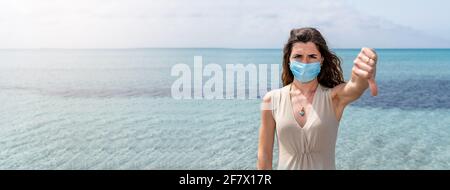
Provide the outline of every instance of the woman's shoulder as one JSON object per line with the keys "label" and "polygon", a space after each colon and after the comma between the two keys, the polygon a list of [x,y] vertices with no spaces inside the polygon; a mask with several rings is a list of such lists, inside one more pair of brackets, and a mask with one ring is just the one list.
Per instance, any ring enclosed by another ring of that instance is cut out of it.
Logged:
{"label": "woman's shoulder", "polygon": [[266,103],[270,103],[272,99],[274,93],[275,93],[280,89],[274,89],[266,93],[262,99],[263,102]]}
{"label": "woman's shoulder", "polygon": [[322,87],[326,90],[323,91],[329,92],[329,94],[333,97],[335,97],[338,91],[343,89],[344,88],[346,83],[345,82],[340,84],[339,84],[333,87]]}
{"label": "woman's shoulder", "polygon": [[283,88],[275,89],[271,90],[265,94],[263,98],[262,97],[261,109],[264,110],[271,110],[273,111],[277,105],[277,103],[279,100],[282,93],[281,93],[284,88],[283,86]]}
{"label": "woman's shoulder", "polygon": [[269,103],[271,102],[273,98],[279,97],[282,93],[284,91],[288,88],[289,85],[285,85],[287,86],[281,87],[283,88],[273,89],[265,94],[263,98],[263,102]]}

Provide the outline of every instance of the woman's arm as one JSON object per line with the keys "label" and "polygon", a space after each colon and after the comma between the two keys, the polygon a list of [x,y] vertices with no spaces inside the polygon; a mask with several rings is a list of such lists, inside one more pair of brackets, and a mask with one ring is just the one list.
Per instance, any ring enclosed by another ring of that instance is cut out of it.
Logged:
{"label": "woman's arm", "polygon": [[351,78],[348,82],[337,86],[332,90],[333,96],[337,101],[338,110],[342,109],[347,105],[353,101],[359,98],[368,87],[370,87],[373,96],[376,96],[378,91],[377,86],[375,82],[376,64],[377,60],[377,56],[376,52],[372,49],[368,48],[362,48],[362,49],[358,56],[354,61]]}
{"label": "woman's arm", "polygon": [[273,149],[275,130],[275,121],[272,114],[271,97],[271,91],[264,96],[263,101],[261,107],[261,124],[259,132],[258,158],[257,165],[257,169],[261,170],[265,170],[272,169]]}

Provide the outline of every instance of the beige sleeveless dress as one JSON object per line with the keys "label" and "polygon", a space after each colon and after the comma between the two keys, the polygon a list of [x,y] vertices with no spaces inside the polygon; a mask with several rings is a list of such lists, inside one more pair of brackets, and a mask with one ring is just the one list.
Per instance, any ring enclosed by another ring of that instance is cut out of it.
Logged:
{"label": "beige sleeveless dress", "polygon": [[291,84],[279,89],[275,90],[272,96],[272,111],[274,119],[276,123],[276,131],[278,142],[279,154],[278,169],[283,170],[297,170],[301,169],[318,170],[330,170],[335,169],[335,148],[339,122],[335,116],[330,93],[332,89],[324,87],[319,84],[315,93],[312,104],[312,108],[306,115],[306,122],[302,129],[295,119],[289,92]]}

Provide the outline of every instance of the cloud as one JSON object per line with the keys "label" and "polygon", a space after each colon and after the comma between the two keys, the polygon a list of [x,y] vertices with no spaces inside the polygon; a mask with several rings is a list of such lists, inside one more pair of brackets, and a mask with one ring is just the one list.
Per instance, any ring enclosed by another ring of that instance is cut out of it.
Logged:
{"label": "cloud", "polygon": [[189,1],[179,0],[154,0],[150,1],[138,0],[76,0],[71,1],[49,0],[5,0],[0,3],[0,48],[122,48],[145,47],[222,47],[245,48],[281,48],[288,36],[290,29],[297,27],[311,26],[316,27],[323,33],[332,47],[360,47],[364,46],[377,47],[450,47],[449,42],[379,18],[369,17],[356,11],[346,3],[339,1],[326,0],[318,2],[311,0],[266,1],[256,0],[232,0],[220,1],[198,0]]}

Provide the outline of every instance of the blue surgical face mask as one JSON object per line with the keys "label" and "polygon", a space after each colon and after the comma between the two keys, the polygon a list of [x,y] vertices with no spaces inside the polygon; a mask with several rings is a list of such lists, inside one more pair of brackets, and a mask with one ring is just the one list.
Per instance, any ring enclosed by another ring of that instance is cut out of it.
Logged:
{"label": "blue surgical face mask", "polygon": [[313,80],[317,77],[320,72],[321,68],[321,66],[320,62],[308,63],[307,64],[295,61],[292,61],[290,64],[290,69],[293,74],[295,79],[303,83],[305,83],[309,82]]}

